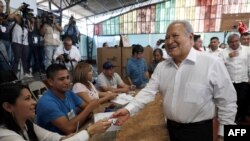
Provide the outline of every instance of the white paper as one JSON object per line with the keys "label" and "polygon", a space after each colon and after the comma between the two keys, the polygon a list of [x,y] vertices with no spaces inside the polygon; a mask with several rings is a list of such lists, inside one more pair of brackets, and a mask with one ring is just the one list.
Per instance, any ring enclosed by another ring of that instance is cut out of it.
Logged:
{"label": "white paper", "polygon": [[118,104],[123,105],[124,105],[128,103],[134,99],[135,98],[130,95],[125,94],[127,93],[123,93],[121,94],[120,94],[114,99],[110,101]]}
{"label": "white paper", "polygon": [[[115,112],[107,112],[103,113],[98,113],[94,114],[94,122],[96,122],[102,119],[108,118],[112,117],[110,116]],[[120,130],[120,128],[122,127],[118,126],[112,124],[107,130],[108,131],[115,131]]]}
{"label": "white paper", "polygon": [[53,39],[58,39],[58,35],[55,33],[51,34],[53,35]]}

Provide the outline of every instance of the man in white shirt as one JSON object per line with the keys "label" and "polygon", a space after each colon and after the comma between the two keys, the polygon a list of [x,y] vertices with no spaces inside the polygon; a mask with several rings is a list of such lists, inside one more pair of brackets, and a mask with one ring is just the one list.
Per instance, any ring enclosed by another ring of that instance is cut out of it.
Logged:
{"label": "man in white shirt", "polygon": [[250,33],[248,32],[244,32],[246,33],[242,33],[240,39],[241,45],[248,47],[250,46]]}
{"label": "man in white shirt", "polygon": [[237,108],[236,101],[236,93],[224,64],[222,60],[216,57],[196,51],[193,47],[193,35],[194,37],[192,26],[186,21],[174,21],[168,26],[165,43],[168,54],[171,58],[165,60],[158,64],[149,82],[144,89],[139,92],[133,101],[128,104],[125,108],[119,110],[113,114],[113,118],[118,118],[116,125],[121,125],[128,119],[130,115],[133,115],[141,109],[148,103],[154,100],[156,93],[160,92],[163,97],[163,106],[164,112],[168,119],[167,124],[171,141],[213,141],[213,125],[212,120],[215,116],[217,111],[219,122],[219,135],[223,137],[223,125],[234,124],[234,121]]}
{"label": "man in white shirt", "polygon": [[219,43],[220,45],[219,38],[217,37],[212,37],[210,40],[210,48],[208,49],[208,53],[212,54],[218,57],[221,57],[221,53],[223,49],[219,48]]}
{"label": "man in white shirt", "polygon": [[98,75],[97,82],[97,86],[99,90],[104,92],[109,91],[117,93],[123,92],[127,93],[129,90],[129,86],[125,84],[119,75],[115,71],[114,73],[114,68],[115,66],[109,61],[108,61],[103,64],[103,72]]}
{"label": "man in white shirt", "polygon": [[235,122],[240,123],[244,121],[247,114],[249,103],[250,92],[249,87],[250,87],[248,81],[249,81],[250,71],[250,57],[249,48],[245,46],[240,45],[240,38],[238,34],[233,34],[229,36],[227,41],[228,41],[229,48],[224,49],[222,53],[225,64],[237,93],[237,98],[238,110],[237,112]]}
{"label": "man in white shirt", "polygon": [[53,57],[53,59],[57,61],[59,63],[64,63],[68,70],[74,70],[72,69],[76,66],[77,62],[81,60],[81,56],[79,50],[73,45],[72,44],[72,39],[69,37],[65,37],[64,41],[63,42],[63,46],[61,46],[57,48]]}

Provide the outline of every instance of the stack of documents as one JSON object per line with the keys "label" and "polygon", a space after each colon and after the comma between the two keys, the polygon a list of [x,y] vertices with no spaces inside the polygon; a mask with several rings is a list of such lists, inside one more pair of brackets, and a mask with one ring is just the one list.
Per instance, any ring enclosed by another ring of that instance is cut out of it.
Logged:
{"label": "stack of documents", "polygon": [[125,94],[127,93],[122,93],[120,94],[114,99],[110,101],[113,102],[117,104],[124,105],[128,103],[134,99],[135,98],[130,95]]}

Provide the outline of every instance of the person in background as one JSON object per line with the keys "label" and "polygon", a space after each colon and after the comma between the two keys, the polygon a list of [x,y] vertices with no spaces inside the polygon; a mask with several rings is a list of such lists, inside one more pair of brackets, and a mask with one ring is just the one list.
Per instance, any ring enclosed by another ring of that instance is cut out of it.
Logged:
{"label": "person in background", "polygon": [[35,109],[36,103],[31,94],[27,86],[15,83],[5,84],[1,85],[0,90],[0,119],[0,141],[58,141],[88,141],[89,137],[94,134],[99,133],[105,132],[107,128],[111,126],[111,122],[104,120],[99,121],[92,125],[86,130],[79,131],[78,133],[68,136],[63,136],[56,133],[51,132],[45,129],[40,127],[36,124],[31,121],[35,116]]}
{"label": "person in background", "polygon": [[159,63],[164,60],[166,59],[163,58],[163,54],[162,49],[158,49],[160,48],[156,49],[153,51],[153,55],[154,59],[152,63],[150,65],[148,70],[150,77],[152,75],[155,69],[158,64]]}
{"label": "person in background", "polygon": [[98,75],[97,82],[97,86],[98,90],[105,92],[110,91],[116,93],[125,93],[129,92],[130,89],[128,85],[125,84],[119,75],[115,71],[114,73],[114,68],[115,66],[110,61],[106,61],[103,65],[103,71]]}
{"label": "person in background", "polygon": [[149,75],[148,76],[147,66],[145,60],[143,58],[143,54],[144,50],[142,46],[140,45],[132,45],[132,57],[130,58],[129,59],[126,66],[126,74],[128,81],[130,85],[134,85],[138,88],[142,88],[145,87],[145,86],[148,81]]}
{"label": "person in background", "polygon": [[210,44],[208,49],[207,52],[214,55],[218,57],[222,57],[221,53],[223,49],[219,48],[219,42],[220,44],[219,39],[218,37],[212,37],[210,40]]}
{"label": "person in background", "polygon": [[58,47],[55,52],[53,58],[55,60],[60,63],[64,64],[68,69],[68,70],[72,70],[73,72],[73,70],[76,65],[81,59],[80,51],[79,51],[77,47],[75,47],[72,43],[72,39],[68,36],[64,38],[63,42],[63,46]]}
{"label": "person in background", "polygon": [[46,16],[44,16],[46,20],[43,20],[43,22],[40,29],[40,34],[44,36],[44,40],[45,58],[45,68],[46,70],[48,66],[53,63],[54,60],[53,59],[54,54],[57,48],[60,44],[60,32],[64,31],[63,30],[58,23],[56,23],[55,15],[54,17],[53,13],[48,12]]}
{"label": "person in background", "polygon": [[222,57],[225,63],[227,69],[231,78],[232,83],[234,86],[236,90],[237,94],[237,102],[238,108],[235,121],[236,123],[240,124],[245,121],[245,118],[247,114],[249,105],[250,105],[249,101],[250,95],[250,86],[248,82],[249,82],[250,78],[250,52],[249,48],[243,45],[240,45],[240,38],[238,34],[232,34],[230,35],[229,35],[227,40],[229,47],[229,48],[224,49],[222,53]]}
{"label": "person in background", "polygon": [[29,48],[28,39],[28,31],[26,23],[21,19],[23,18],[21,15],[17,14],[14,17],[14,19],[16,23],[14,26],[12,33],[12,45],[11,45],[14,55],[14,59],[13,70],[17,75],[18,73],[18,66],[21,59],[21,64],[23,69],[24,75],[24,77],[31,78],[29,77],[33,77],[28,67],[29,66],[28,63]]}
{"label": "person in background", "polygon": [[152,49],[160,48],[163,43],[164,43],[164,39],[161,39],[157,40],[155,47]]}
{"label": "person in background", "polygon": [[221,43],[219,46],[219,48],[224,49],[228,46],[224,43]]}
{"label": "person in background", "polygon": [[93,70],[92,66],[89,64],[84,62],[80,62],[76,67],[73,74],[73,83],[74,83],[72,91],[75,93],[83,100],[87,103],[89,103],[94,100],[98,99],[99,103],[103,103],[108,101],[109,100],[114,99],[117,95],[117,93],[107,92],[101,92],[97,91],[94,85],[92,84]]}
{"label": "person in background", "polygon": [[106,42],[103,43],[103,48],[105,48],[109,47],[108,43]]}
{"label": "person in background", "polygon": [[164,43],[161,48],[163,53],[163,58],[165,59],[169,58],[169,54],[168,56],[165,46],[165,43]]}
{"label": "person in background", "polygon": [[193,29],[190,23],[186,21],[178,20],[172,22],[168,27],[165,41],[167,52],[171,58],[165,60],[158,64],[149,82],[144,89],[143,89],[136,95],[135,99],[124,108],[119,110],[113,114],[112,118],[118,118],[116,124],[117,125],[121,125],[131,116],[138,112],[148,103],[154,100],[155,96],[159,91],[163,98],[163,108],[164,112],[167,117],[167,126],[169,133],[170,141],[213,141],[213,119],[218,111],[219,125],[219,130],[218,134],[222,139],[224,125],[235,124],[234,120],[237,109],[236,100],[236,93],[229,76],[226,68],[223,62],[220,58],[212,56],[206,53],[202,53],[197,51],[192,47],[194,35]]}
{"label": "person in background", "polygon": [[249,47],[250,45],[250,33],[248,32],[244,32],[246,33],[242,33],[240,39],[241,45],[244,46]]}
{"label": "person in background", "polygon": [[87,104],[82,101],[75,93],[70,90],[70,81],[69,74],[67,69],[64,65],[58,64],[51,64],[46,71],[48,82],[50,89],[45,92],[43,96],[39,99],[36,110],[37,114],[37,124],[42,127],[53,132],[56,132],[63,135],[68,135],[77,132],[77,127],[81,127],[88,118],[89,118],[95,107],[97,107],[99,104],[97,100],[93,100],[93,101]]}
{"label": "person in background", "polygon": [[69,20],[69,23],[64,26],[64,30],[62,31],[64,31],[64,35],[70,37],[71,37],[72,41],[72,44],[75,45],[79,42],[79,38],[80,34],[79,30],[76,24],[76,23],[75,19],[72,15]]}
{"label": "person in background", "polygon": [[193,45],[194,49],[199,51],[203,51],[202,43],[203,43],[200,37],[202,36],[198,35],[194,35],[194,39],[193,37],[194,41],[194,44]]}

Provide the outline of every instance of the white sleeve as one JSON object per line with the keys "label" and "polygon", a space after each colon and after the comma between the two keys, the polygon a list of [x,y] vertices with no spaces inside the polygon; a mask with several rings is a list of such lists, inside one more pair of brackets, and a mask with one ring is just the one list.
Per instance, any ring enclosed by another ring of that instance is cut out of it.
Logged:
{"label": "white sleeve", "polygon": [[56,60],[56,59],[59,55],[63,54],[63,52],[61,48],[63,47],[58,47],[55,52],[53,56],[53,59]]}
{"label": "white sleeve", "polygon": [[39,125],[33,124],[34,126],[34,130],[36,134],[39,141],[58,141],[64,136],[62,136],[57,133],[52,132],[38,126]]}
{"label": "white sleeve", "polygon": [[100,87],[108,87],[107,83],[106,82],[103,74],[102,73],[98,75],[97,80],[97,86]]}
{"label": "white sleeve", "polygon": [[84,92],[88,92],[88,90],[85,85],[84,85],[80,83],[75,83],[72,89],[73,92],[76,93]]}
{"label": "white sleeve", "polygon": [[145,88],[144,88],[138,93],[133,101],[128,104],[125,108],[126,109],[130,112],[131,115],[133,115],[139,111],[141,109],[148,103],[154,100],[155,98],[155,96],[159,90],[159,84],[160,76],[162,65],[158,64],[155,70],[150,79]]}
{"label": "white sleeve", "polygon": [[211,67],[211,71],[209,72],[209,76],[211,84],[213,85],[214,90],[214,100],[215,104],[218,109],[219,130],[219,135],[223,136],[224,132],[224,128],[223,127],[224,125],[235,124],[234,122],[236,113],[237,111],[237,107],[236,100],[237,102],[236,92],[234,87],[232,83],[229,75],[225,66],[221,60],[219,60],[215,63],[214,62],[213,67]]}
{"label": "white sleeve", "polygon": [[74,46],[74,50],[75,54],[74,52],[74,58],[77,62],[81,60],[81,56],[79,50],[75,47]]}
{"label": "white sleeve", "polygon": [[[65,136],[62,136],[57,133],[51,132],[38,126],[39,125],[34,124],[34,130],[37,136],[39,141],[58,141],[63,137]],[[86,130],[83,130],[79,132],[70,137],[63,140],[64,141],[88,141],[89,137],[89,136]]]}

